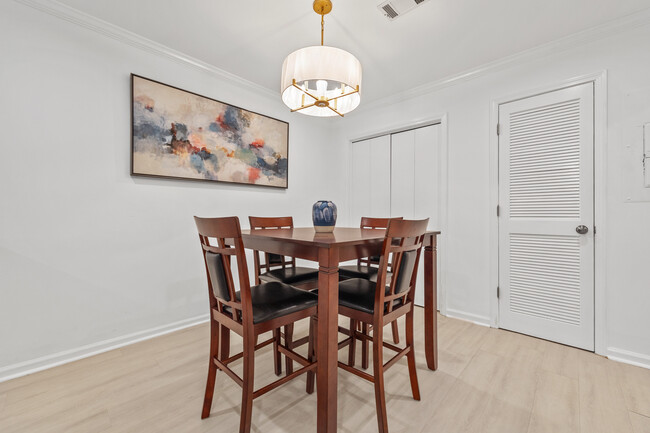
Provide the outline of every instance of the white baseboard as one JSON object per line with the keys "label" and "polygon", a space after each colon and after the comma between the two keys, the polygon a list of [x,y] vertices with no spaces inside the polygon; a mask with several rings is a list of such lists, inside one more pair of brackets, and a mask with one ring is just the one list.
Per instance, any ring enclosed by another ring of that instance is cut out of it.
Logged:
{"label": "white baseboard", "polygon": [[645,368],[650,369],[650,356],[643,354],[621,349],[609,347],[607,350],[607,357],[608,359],[632,365]]}
{"label": "white baseboard", "polygon": [[142,341],[207,322],[209,319],[209,314],[205,314],[191,318],[133,333],[64,351],[0,368],[0,382],[2,382],[61,365]]}
{"label": "white baseboard", "polygon": [[465,312],[457,310],[450,308],[446,308],[446,316],[449,317],[458,319],[468,321],[481,326],[490,327],[490,318],[487,316],[483,316]]}

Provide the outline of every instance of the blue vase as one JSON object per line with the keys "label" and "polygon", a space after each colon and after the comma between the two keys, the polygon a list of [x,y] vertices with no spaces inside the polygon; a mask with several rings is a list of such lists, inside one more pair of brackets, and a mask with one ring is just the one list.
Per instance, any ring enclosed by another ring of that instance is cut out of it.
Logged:
{"label": "blue vase", "polygon": [[333,232],[336,223],[337,215],[337,208],[334,202],[322,200],[315,203],[312,210],[312,216],[314,228],[316,232]]}

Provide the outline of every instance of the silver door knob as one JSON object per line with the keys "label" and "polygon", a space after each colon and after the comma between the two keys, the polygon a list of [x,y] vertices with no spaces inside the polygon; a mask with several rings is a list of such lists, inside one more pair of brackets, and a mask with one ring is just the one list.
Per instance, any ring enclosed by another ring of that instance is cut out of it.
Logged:
{"label": "silver door knob", "polygon": [[576,227],[576,232],[579,234],[584,234],[588,233],[588,227],[584,225],[580,225]]}

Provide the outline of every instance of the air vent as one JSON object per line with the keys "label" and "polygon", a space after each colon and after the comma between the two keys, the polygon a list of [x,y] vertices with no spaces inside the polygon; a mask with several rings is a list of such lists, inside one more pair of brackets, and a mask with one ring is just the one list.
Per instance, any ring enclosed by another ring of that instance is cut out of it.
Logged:
{"label": "air vent", "polygon": [[378,8],[384,16],[388,18],[391,21],[402,15],[418,6],[427,1],[428,0],[389,0],[380,4]]}
{"label": "air vent", "polygon": [[382,7],[382,8],[388,18],[393,19],[397,17],[398,15],[398,13],[392,8],[390,4],[387,4]]}

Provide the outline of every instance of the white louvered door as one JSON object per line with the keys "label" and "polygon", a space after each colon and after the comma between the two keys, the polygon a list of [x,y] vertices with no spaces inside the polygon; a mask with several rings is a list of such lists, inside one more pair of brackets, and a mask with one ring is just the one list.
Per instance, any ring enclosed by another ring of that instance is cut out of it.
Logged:
{"label": "white louvered door", "polygon": [[[594,278],[593,133],[594,127],[593,84],[588,83],[500,105],[499,110],[499,203],[500,207],[499,226],[499,327],[589,350],[594,350]],[[585,226],[588,230],[584,235],[577,232],[577,226]]]}

